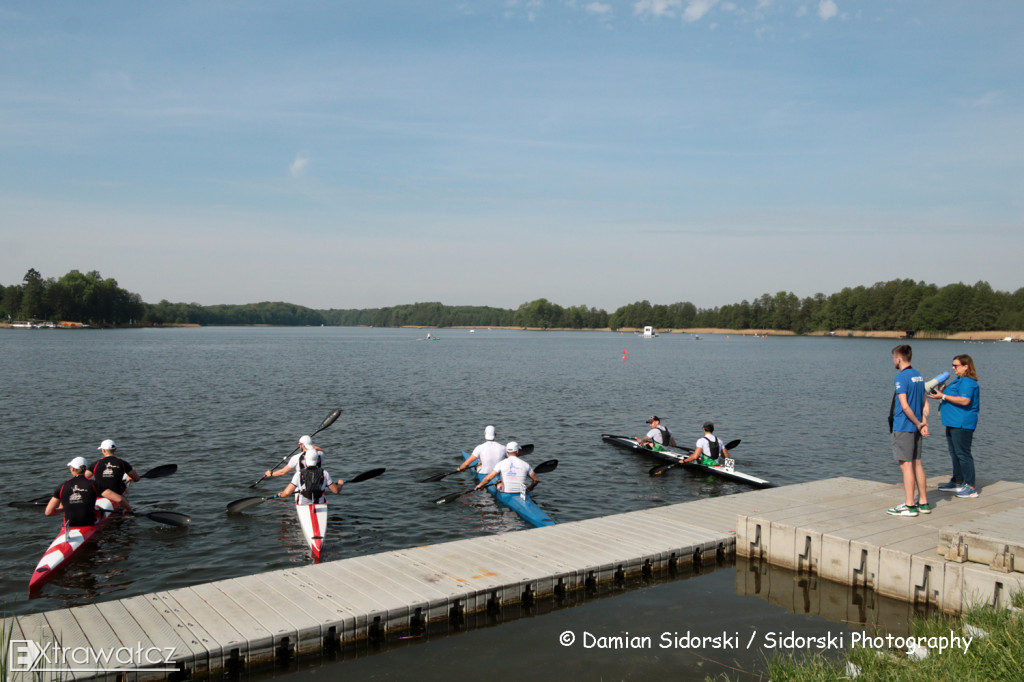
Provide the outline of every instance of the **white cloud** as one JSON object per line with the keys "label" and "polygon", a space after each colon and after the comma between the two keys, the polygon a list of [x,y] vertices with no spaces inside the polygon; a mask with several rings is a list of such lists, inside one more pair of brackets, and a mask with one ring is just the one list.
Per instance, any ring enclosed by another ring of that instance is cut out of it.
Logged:
{"label": "white cloud", "polygon": [[308,158],[297,156],[291,164],[289,169],[292,176],[297,177],[301,176],[304,172],[309,162]]}
{"label": "white cloud", "polygon": [[665,16],[675,16],[674,10],[682,6],[682,0],[640,0],[634,4],[634,15],[651,15],[656,17]]}
{"label": "white cloud", "polygon": [[802,17],[807,15],[808,11],[806,5],[801,5],[797,10],[795,14],[796,14],[797,17]]}
{"label": "white cloud", "polygon": [[606,16],[612,14],[612,8],[610,4],[595,1],[588,4],[585,8],[588,12],[595,14]]}
{"label": "white cloud", "polygon": [[820,0],[818,10],[818,14],[821,19],[826,21],[838,15],[838,8],[834,0]]}
{"label": "white cloud", "polygon": [[690,0],[690,1],[683,14],[684,21],[691,23],[698,21],[706,15],[709,10],[717,4],[718,0]]}

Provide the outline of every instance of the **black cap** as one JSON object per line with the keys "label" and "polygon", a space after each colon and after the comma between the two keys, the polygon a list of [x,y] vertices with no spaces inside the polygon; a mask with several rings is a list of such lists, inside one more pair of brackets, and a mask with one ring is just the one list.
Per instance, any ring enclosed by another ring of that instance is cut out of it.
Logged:
{"label": "black cap", "polygon": [[660,423],[660,418],[657,416],[653,416],[645,421],[647,422],[645,423],[649,424],[653,423],[655,421],[659,421]]}

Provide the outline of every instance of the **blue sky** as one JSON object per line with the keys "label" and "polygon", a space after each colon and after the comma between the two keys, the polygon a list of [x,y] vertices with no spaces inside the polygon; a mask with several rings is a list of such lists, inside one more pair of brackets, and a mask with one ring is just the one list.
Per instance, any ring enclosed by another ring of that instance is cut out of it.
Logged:
{"label": "blue sky", "polygon": [[538,298],[611,310],[636,300],[716,306],[786,290],[803,297],[902,277],[934,283],[987,281],[999,291],[1020,289],[1024,226],[1024,2],[705,0],[468,0],[420,2],[0,2],[0,284],[19,283],[30,266],[57,278],[71,269],[96,270],[150,302],[244,303],[278,299],[318,308],[365,308],[423,301],[510,307]]}

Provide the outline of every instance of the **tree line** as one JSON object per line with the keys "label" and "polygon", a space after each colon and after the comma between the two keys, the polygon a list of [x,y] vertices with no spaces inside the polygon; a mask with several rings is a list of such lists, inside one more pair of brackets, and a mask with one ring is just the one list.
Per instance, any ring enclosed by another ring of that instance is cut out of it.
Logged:
{"label": "tree line", "polygon": [[658,329],[717,328],[791,331],[799,334],[833,330],[880,331],[895,330],[952,333],[963,331],[1024,330],[1024,287],[1012,293],[993,290],[988,283],[937,285],[905,279],[848,288],[827,296],[822,293],[801,299],[791,292],[767,293],[753,300],[711,308],[698,308],[692,303],[651,304],[647,299],[623,306],[611,313],[583,305],[564,307],[543,298],[521,304],[516,310],[481,306],[451,306],[432,301],[380,308],[319,310],[282,302],[203,306],[197,303],[142,303],[140,296],[120,288],[115,279],[103,279],[96,270],[83,274],[74,269],[59,279],[45,279],[34,269],[28,270],[21,284],[2,287],[0,319],[15,320],[77,321],[99,326],[186,324],[213,325],[345,326],[520,327],[551,329],[639,328],[650,325]]}

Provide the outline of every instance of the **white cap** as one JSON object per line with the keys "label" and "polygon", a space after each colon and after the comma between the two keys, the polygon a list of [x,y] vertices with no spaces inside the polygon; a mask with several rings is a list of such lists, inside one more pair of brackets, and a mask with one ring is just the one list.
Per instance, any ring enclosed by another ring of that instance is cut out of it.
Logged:
{"label": "white cap", "polygon": [[71,460],[67,465],[67,466],[75,468],[85,468],[88,466],[88,462],[84,457],[78,456]]}
{"label": "white cap", "polygon": [[506,446],[506,451],[511,453],[512,452],[519,452],[520,448],[519,444],[515,441],[509,441]]}
{"label": "white cap", "polygon": [[104,450],[112,450],[116,449],[116,443],[111,439],[105,439],[100,445],[97,449]]}
{"label": "white cap", "polygon": [[495,440],[495,428],[492,424],[485,427],[485,440]]}
{"label": "white cap", "polygon": [[305,435],[301,437],[300,436],[299,443],[304,446],[308,446],[312,444],[311,438],[309,435]]}
{"label": "white cap", "polygon": [[304,459],[306,466],[314,466],[318,464],[319,460],[319,455],[318,451],[314,449],[310,449],[305,452]]}

